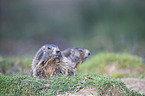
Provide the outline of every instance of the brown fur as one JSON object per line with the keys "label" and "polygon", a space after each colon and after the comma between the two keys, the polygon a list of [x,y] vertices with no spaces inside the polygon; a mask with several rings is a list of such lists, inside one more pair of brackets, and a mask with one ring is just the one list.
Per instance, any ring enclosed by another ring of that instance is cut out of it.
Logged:
{"label": "brown fur", "polygon": [[70,66],[72,66],[77,69],[78,69],[78,66],[84,62],[88,57],[90,55],[90,51],[88,50],[87,49],[74,47],[75,48],[69,48],[63,51],[62,50],[62,55],[69,59],[72,63],[71,62],[72,65]]}
{"label": "brown fur", "polygon": [[[59,51],[59,48],[55,45],[56,46],[49,44],[45,44],[47,45],[42,46],[38,51],[35,56],[32,63],[32,75],[35,77],[45,79],[50,78],[56,76],[64,75],[68,76],[67,75],[71,76],[74,75],[74,67],[71,66],[71,64],[70,60],[65,57],[62,56],[60,52],[60,54],[55,54],[58,53],[54,51]],[[51,47],[51,49],[52,50],[48,49],[48,47]],[[50,46],[54,46],[52,47]]]}

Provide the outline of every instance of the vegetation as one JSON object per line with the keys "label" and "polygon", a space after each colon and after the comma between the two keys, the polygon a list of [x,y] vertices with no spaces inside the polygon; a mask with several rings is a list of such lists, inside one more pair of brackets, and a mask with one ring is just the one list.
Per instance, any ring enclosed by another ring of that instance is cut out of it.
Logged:
{"label": "vegetation", "polygon": [[[97,54],[82,64],[80,65],[78,73],[99,73],[107,75],[109,75],[116,78],[127,77],[137,77],[144,78],[145,76],[145,64],[143,63],[143,59],[141,57],[135,56],[131,54],[123,53],[113,53],[103,52],[105,53],[101,53]],[[31,69],[32,58],[27,59],[25,58],[4,58],[0,57],[0,72],[3,74],[18,74],[16,73],[22,74],[26,74],[30,73]]]}
{"label": "vegetation", "polygon": [[[13,75],[9,76],[3,75],[0,76],[0,85],[1,83],[0,90],[0,95],[39,95],[50,95],[65,94],[66,92],[70,94],[73,94],[79,91],[84,88],[88,87],[95,88],[96,94],[93,95],[99,94],[97,95],[127,95],[133,96],[136,95],[142,95],[137,93],[138,92],[130,91],[126,86],[125,88],[125,84],[120,81],[117,81],[114,79],[109,78],[101,76],[102,75],[92,74],[77,74],[76,76],[68,77],[63,76],[45,80],[39,79],[34,78],[23,75],[24,76],[18,76]],[[87,94],[86,92],[85,94]]]}
{"label": "vegetation", "polygon": [[[99,73],[105,75],[109,75],[116,78],[129,77],[145,78],[145,65],[142,58],[137,56],[141,56],[145,59],[145,26],[145,11],[144,0],[140,1],[134,0],[66,0],[57,2],[54,0],[19,0],[15,1],[7,0],[1,0],[1,4],[0,41],[0,55],[5,57],[6,56],[14,56],[10,58],[6,58],[0,57],[0,95],[52,95],[70,93],[74,93],[86,88],[94,88],[98,95],[131,95],[129,96],[137,95],[141,95],[136,92],[131,91],[121,82],[116,80],[91,73]],[[22,57],[32,57],[42,45],[46,44],[48,43],[55,44],[59,46],[61,50],[65,49],[69,47],[81,47],[89,49],[93,53],[105,51],[114,52],[129,52],[138,55],[136,56],[130,54],[124,53],[101,53],[94,56],[89,60],[80,66],[77,75],[72,77],[66,77],[64,76],[46,80],[36,79],[30,76],[32,58],[23,58]],[[21,58],[14,58],[19,55]]]}
{"label": "vegetation", "polygon": [[[111,53],[101,53],[94,56],[79,67],[79,69],[78,73],[74,76],[70,77],[62,76],[50,79],[44,80],[42,79],[38,79],[31,77],[31,65],[32,59],[12,58],[4,58],[0,57],[0,87],[0,95],[47,95],[68,94],[82,94],[91,95],[89,94],[96,95],[114,95],[119,96],[117,95],[125,96],[129,95],[130,96],[138,95],[138,96],[142,95],[134,91],[132,91],[125,86],[125,84],[120,81],[117,81],[116,79],[105,77],[99,74],[94,73],[98,73],[110,75],[113,77],[118,77],[116,78],[127,76],[125,77],[133,76],[135,76],[129,72],[135,72],[138,77],[143,78],[145,77],[144,72],[145,74],[145,70],[140,70],[145,68],[143,63],[142,58],[125,53],[117,53],[119,54]],[[90,89],[89,92],[82,90],[87,90],[85,89]],[[109,70],[114,67],[113,71]],[[111,74],[112,71],[115,74]],[[127,71],[129,70],[134,70],[132,71]]]}
{"label": "vegetation", "polygon": [[113,77],[117,77],[132,76],[137,76],[144,75],[145,77],[145,64],[143,63],[143,59],[140,57],[125,53],[101,53],[99,54],[98,54],[94,56],[89,60],[87,61],[79,67],[79,72],[88,73],[98,73],[110,75]]}
{"label": "vegetation", "polygon": [[32,59],[20,58],[4,58],[0,57],[0,73],[5,74],[17,74],[17,73],[21,74],[28,73],[30,71],[31,67]]}

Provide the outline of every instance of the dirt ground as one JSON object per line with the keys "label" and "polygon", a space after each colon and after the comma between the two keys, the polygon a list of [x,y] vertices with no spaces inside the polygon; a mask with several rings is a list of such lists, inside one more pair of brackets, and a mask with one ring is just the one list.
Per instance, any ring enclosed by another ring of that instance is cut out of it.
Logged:
{"label": "dirt ground", "polygon": [[145,95],[145,79],[131,78],[127,78],[123,79],[120,79],[121,81],[125,83],[128,88],[132,88],[131,89],[136,91],[140,93]]}

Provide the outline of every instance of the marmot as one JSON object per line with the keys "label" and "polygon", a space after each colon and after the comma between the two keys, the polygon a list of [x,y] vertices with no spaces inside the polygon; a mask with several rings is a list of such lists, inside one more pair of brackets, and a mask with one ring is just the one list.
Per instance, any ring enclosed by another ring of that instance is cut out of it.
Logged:
{"label": "marmot", "polygon": [[90,51],[86,49],[77,47],[73,47],[75,48],[68,48],[63,51],[61,51],[62,55],[67,58],[72,62],[71,65],[73,67],[77,70],[79,65],[83,63],[88,57],[90,55]]}
{"label": "marmot", "polygon": [[71,64],[70,60],[65,57],[62,56],[60,50],[57,45],[49,44],[45,44],[47,45],[44,45],[39,49],[34,58],[32,62],[32,75],[35,77],[42,78],[44,79],[49,78],[54,76],[63,75],[72,75],[74,74],[74,70],[73,67],[69,66],[71,65],[70,62]]}

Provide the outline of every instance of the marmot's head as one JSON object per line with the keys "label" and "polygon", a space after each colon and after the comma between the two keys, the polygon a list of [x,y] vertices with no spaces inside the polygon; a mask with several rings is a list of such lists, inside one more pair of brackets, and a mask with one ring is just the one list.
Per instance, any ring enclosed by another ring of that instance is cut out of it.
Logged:
{"label": "marmot's head", "polygon": [[43,51],[43,55],[47,57],[55,57],[53,58],[61,57],[61,53],[60,50],[57,45],[50,44],[46,44],[42,46],[41,49]]}
{"label": "marmot's head", "polygon": [[87,59],[90,54],[90,51],[86,49],[82,48],[75,47],[73,48],[69,48],[63,51],[62,50],[62,55],[68,58],[74,63],[77,65],[77,64],[82,63]]}

